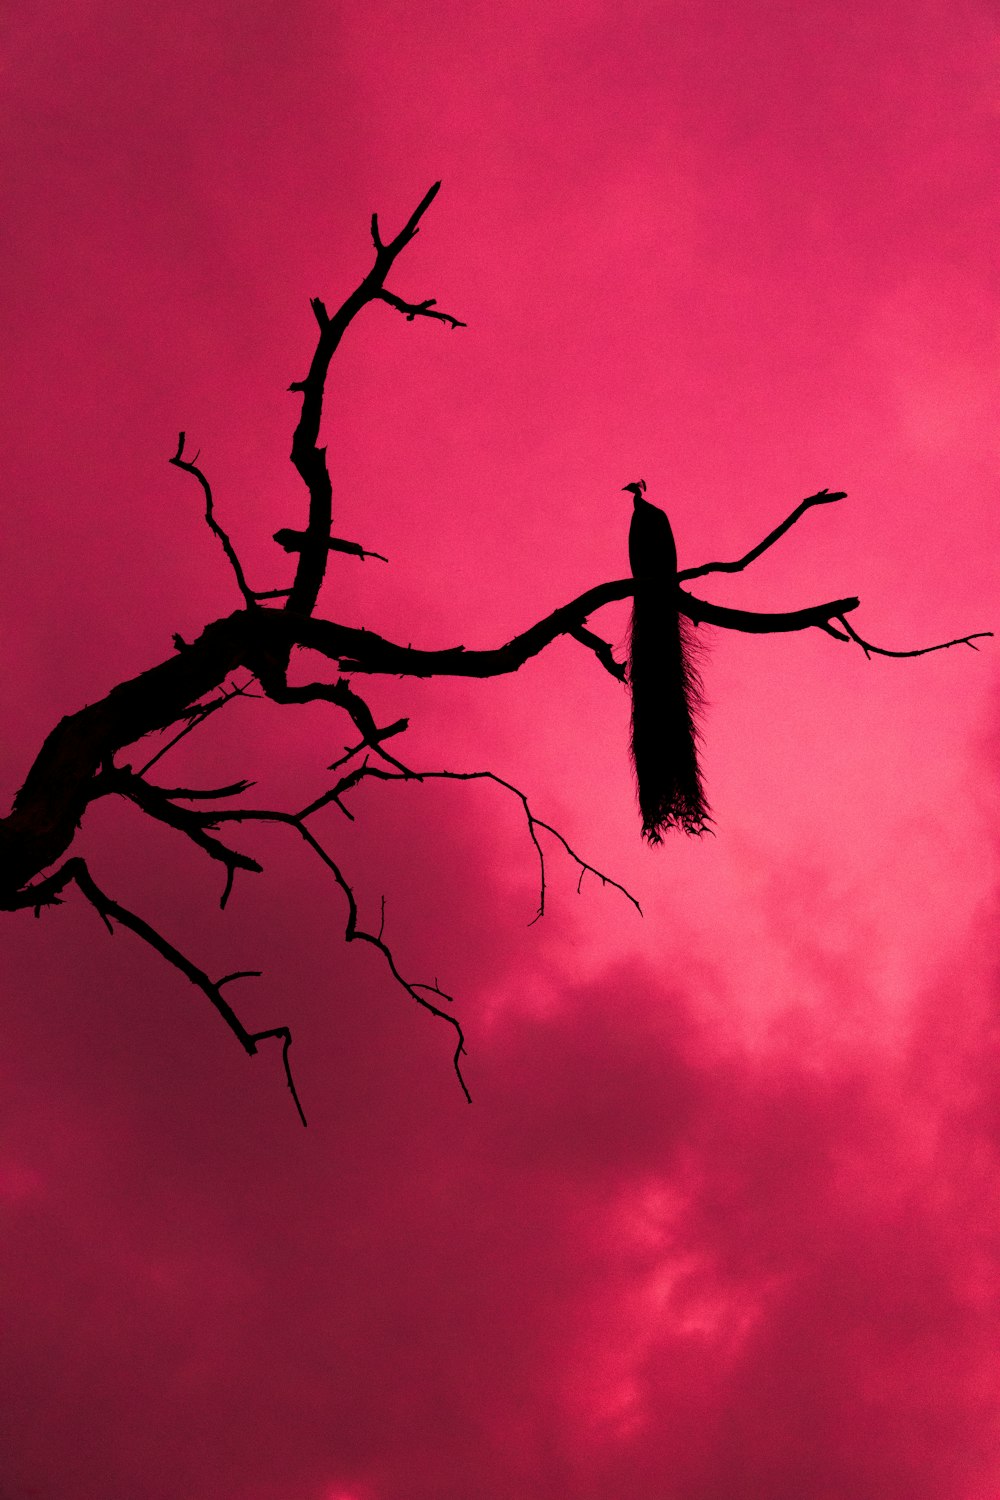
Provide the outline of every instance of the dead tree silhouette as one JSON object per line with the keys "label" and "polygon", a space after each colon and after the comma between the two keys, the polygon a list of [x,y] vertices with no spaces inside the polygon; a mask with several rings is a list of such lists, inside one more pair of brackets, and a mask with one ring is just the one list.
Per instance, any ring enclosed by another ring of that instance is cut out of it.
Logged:
{"label": "dead tree silhouette", "polygon": [[[100,888],[73,843],[87,808],[106,795],[126,798],[147,815],[177,830],[225,869],[221,906],[226,906],[237,871],[261,872],[259,861],[231,847],[217,834],[225,824],[283,824],[308,846],[340,890],[346,909],[344,939],[376,947],[401,991],[455,1030],[454,1068],[468,1097],[461,1070],[465,1036],[440,987],[404,977],[384,936],[362,928],[351,882],[311,827],[311,816],[331,803],[352,818],[345,798],[365,780],[490,779],[520,800],[540,865],[540,916],[545,906],[545,866],[539,832],[556,839],[580,869],[615,887],[638,907],[634,897],[575,853],[560,833],[534,815],[523,792],[491,771],[414,770],[385,747],[409,727],[406,718],[380,726],[354,683],[363,675],[490,677],[513,672],[562,636],[577,640],[621,684],[629,675],[607,641],[588,627],[587,619],[605,604],[635,598],[631,661],[634,714],[633,745],[644,834],[653,843],[672,825],[697,834],[708,820],[695,755],[691,714],[692,676],[685,660],[682,627],[689,622],[756,634],[819,629],[839,642],[855,642],[868,655],[910,657],[974,641],[992,632],[979,632],[918,650],[889,651],[863,640],[847,620],[859,599],[842,598],[784,613],[755,613],[711,604],[680,588],[681,583],[715,572],[739,572],[779,539],[809,508],[845,498],[826,489],[810,496],[743,558],[679,571],[667,516],[643,500],[640,486],[631,486],[643,532],[632,544],[632,577],[597,584],[498,647],[426,650],[315,615],[331,551],[376,558],[380,555],[332,534],[332,481],[318,435],[329,365],[349,324],[368,303],[383,302],[412,322],[426,318],[455,329],[466,326],[429,299],[410,303],[386,288],[386,278],[440,189],[435,183],[394,238],[384,242],[376,214],[370,220],[375,263],[334,314],[316,297],[311,303],[318,331],[308,374],[288,388],[303,398],[290,455],[308,494],[307,526],[275,532],[276,543],[297,560],[289,587],[252,589],[228,535],[215,517],[211,485],[181,433],[170,463],[193,478],[204,494],[206,522],[223,547],[242,601],[240,608],[208,623],[193,642],[174,636],[176,654],[112,688],[105,697],[63,717],[44,740],[8,815],[0,820],[0,911],[43,910],[58,906],[75,887],[112,931],[116,924],[131,930],[202,992],[250,1056],[267,1040],[280,1041],[287,1082],[304,1125],[305,1119],[289,1065],[289,1026],[249,1032],[225,996],[227,985],[260,972],[242,969],[214,979],[145,919]],[[331,767],[333,782],[297,811],[233,805],[251,786],[245,779],[210,788],[162,786],[148,778],[153,768],[178,742],[252,687],[277,705],[327,702],[349,716],[358,739]],[[307,648],[335,664],[336,679],[292,686],[287,678],[292,649]],[[118,759],[121,753],[157,731],[171,735],[139,769]]]}

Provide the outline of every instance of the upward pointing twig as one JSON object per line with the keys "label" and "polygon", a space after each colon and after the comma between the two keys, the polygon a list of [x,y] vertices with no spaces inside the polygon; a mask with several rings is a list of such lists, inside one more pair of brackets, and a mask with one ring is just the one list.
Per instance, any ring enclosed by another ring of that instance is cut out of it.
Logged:
{"label": "upward pointing twig", "polygon": [[336,311],[330,314],[319,297],[310,301],[319,331],[308,374],[289,388],[302,395],[302,405],[293,437],[291,459],[309,493],[308,523],[302,535],[295,578],[284,608],[293,616],[310,616],[316,604],[329,560],[332,514],[332,487],[325,449],[319,442],[326,381],[330,363],[347,328],[363,307],[374,301],[386,301],[412,321],[419,317],[464,327],[455,317],[438,311],[433,298],[417,303],[406,302],[385,288],[385,281],[399,254],[418,232],[420,220],[440,190],[440,181],[433,184],[397,235],[387,242],[382,239],[377,214],[372,214],[371,229],[376,261],[367,275]]}
{"label": "upward pointing twig", "polygon": [[691,568],[680,570],[677,574],[678,581],[694,579],[715,572],[733,573],[743,570],[784,535],[806,511],[816,505],[836,502],[847,497],[847,492],[830,492],[825,489],[803,500],[793,512],[759,543],[739,560],[726,562],[713,562]]}

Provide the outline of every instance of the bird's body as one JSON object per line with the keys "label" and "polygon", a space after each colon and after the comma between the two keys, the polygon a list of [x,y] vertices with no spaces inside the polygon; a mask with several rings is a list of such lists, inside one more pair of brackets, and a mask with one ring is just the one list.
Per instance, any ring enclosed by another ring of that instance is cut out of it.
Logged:
{"label": "bird's body", "polygon": [[659,585],[662,590],[666,581],[672,589],[675,585],[677,562],[676,546],[671,526],[664,511],[645,500],[641,493],[635,493],[634,508],[629,531],[629,561],[633,578],[644,584]]}
{"label": "bird's body", "polygon": [[625,487],[634,497],[634,508],[629,535],[629,560],[635,582],[628,675],[632,694],[632,755],[635,768],[643,835],[652,845],[661,842],[663,833],[674,827],[695,835],[705,832],[709,819],[697,757],[695,713],[701,702],[700,681],[692,663],[692,646],[677,605],[677,552],[672,530],[665,512],[644,499],[645,484],[641,481]]}

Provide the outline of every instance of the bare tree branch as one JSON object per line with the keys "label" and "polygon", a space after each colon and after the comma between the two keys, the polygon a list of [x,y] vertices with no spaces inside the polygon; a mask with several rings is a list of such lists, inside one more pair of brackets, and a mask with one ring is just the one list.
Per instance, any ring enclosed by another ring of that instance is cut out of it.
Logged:
{"label": "bare tree branch", "polygon": [[156,792],[163,797],[173,800],[210,800],[239,795],[252,787],[256,783],[244,779],[237,782],[216,788],[169,788],[155,787]]}
{"label": "bare tree branch", "polygon": [[995,634],[991,631],[977,632],[945,642],[922,648],[906,650],[892,650],[875,646],[857,634],[846,619],[841,618],[840,623],[849,638],[861,647],[867,657],[878,655],[894,658],[903,658],[916,657],[964,644],[977,652],[979,648],[973,643],[979,639],[990,638]]}
{"label": "bare tree branch", "polygon": [[627,679],[627,671],[624,663],[620,663],[614,658],[612,645],[582,625],[571,628],[567,633],[594,652],[598,660],[613,677],[624,683]]}
{"label": "bare tree branch", "polygon": [[266,692],[275,702],[287,704],[304,704],[322,701],[330,702],[346,710],[362,736],[362,745],[367,746],[406,776],[412,775],[404,764],[384,750],[381,742],[407,726],[408,721],[403,721],[401,727],[390,726],[388,730],[379,729],[367,704],[353,689],[347,678],[343,677],[333,684],[313,683],[292,687],[277,679],[268,682]]}
{"label": "bare tree branch", "polygon": [[228,535],[215,519],[212,490],[206,477],[195,461],[184,461],[185,432],[180,431],[176,453],[168,462],[194,476],[201,486],[205,496],[206,506],[205,517],[207,524],[220,541],[231,566],[239,588],[247,607],[254,607],[256,600],[253,592],[248,585],[240,562]]}
{"label": "bare tree branch", "polygon": [[808,509],[816,505],[830,503],[846,498],[847,492],[830,492],[825,489],[803,500],[791,514],[763,540],[737,561],[710,563],[677,572],[678,581],[701,577],[713,572],[735,572],[742,571],[790,529]]}
{"label": "bare tree branch", "polygon": [[136,774],[143,776],[185,737],[202,724],[212,714],[237,697],[258,697],[259,695],[250,692],[248,683],[241,686],[234,685],[229,691],[224,691],[218,698],[183,715],[188,721],[183,728],[146,763]]}
{"label": "bare tree branch", "polygon": [[452,316],[435,310],[436,299],[427,299],[417,304],[407,302],[384,289],[378,294],[380,299],[405,315],[408,322],[412,322],[418,315],[448,323],[454,328],[464,327],[468,325]]}
{"label": "bare tree branch", "polygon": [[152,785],[126,768],[104,770],[93,782],[93,798],[110,794],[117,794],[131,801],[148,815],[181,832],[211,857],[224,865],[227,875],[219,907],[224,909],[231,893],[236,869],[260,874],[263,868],[255,859],[225,845],[206,831],[217,826],[215,815],[175,806],[172,798],[201,799],[206,797],[236,795],[246,789],[251,783],[243,782],[211,792],[202,792],[180,789],[172,793]]}
{"label": "bare tree branch", "polygon": [[402,718],[387,726],[370,732],[368,737],[355,746],[346,748],[344,754],[331,764],[328,769],[334,770],[346,763],[367,746],[371,746],[374,740],[380,745],[384,740],[405,731],[409,725],[408,719]]}
{"label": "bare tree branch", "polygon": [[[320,331],[307,377],[290,388],[302,394],[302,406],[292,445],[292,461],[309,493],[309,514],[292,589],[285,607],[292,615],[309,616],[314,609],[326,571],[332,516],[332,488],[326,461],[326,450],[318,446],[325,388],[330,361],[350,323],[365,305],[375,300],[392,300],[392,293],[383,297],[385,279],[399,254],[419,230],[419,222],[440,188],[440,183],[433,184],[402,229],[387,245],[381,239],[376,214],[372,218],[372,233],[376,254],[374,267],[334,314],[330,316],[318,298],[311,302]],[[454,324],[458,321],[431,311],[431,301],[419,307],[408,308],[411,318],[418,314]]]}
{"label": "bare tree branch", "polygon": [[382,955],[392,976],[398,984],[417,1004],[450,1025],[458,1037],[453,1059],[454,1068],[467,1101],[471,1103],[471,1097],[461,1070],[460,1059],[466,1050],[463,1030],[456,1018],[436,1005],[420,992],[425,991],[451,1003],[452,999],[436,984],[407,980],[399,970],[393,952],[381,937],[360,927],[358,908],[353,889],[336,862],[306,825],[302,814],[293,814],[267,809],[227,809],[216,811],[216,821],[281,823],[294,828],[332,874],[347,901],[348,913],[344,936],[346,942],[364,942],[376,948]]}
{"label": "bare tree branch", "polygon": [[[376,552],[367,550],[357,543],[330,536],[325,543],[329,550],[356,556],[362,560],[373,558],[388,563],[388,558]],[[290,528],[282,528],[273,534],[273,540],[287,552],[292,553],[300,552],[307,539],[308,533]],[[273,591],[272,597],[291,592],[290,591]],[[257,598],[266,596],[258,593]]]}
{"label": "bare tree branch", "polygon": [[259,976],[260,971],[242,970],[214,981],[151,925],[110,897],[98,887],[83,859],[77,857],[67,861],[58,875],[64,884],[72,880],[95,909],[111,933],[114,921],[131,930],[202,991],[249,1055],[256,1055],[258,1043],[273,1037],[281,1037],[284,1043],[282,1053],[286,1079],[302,1124],[307,1123],[294,1083],[288,1060],[288,1050],[291,1044],[291,1033],[287,1027],[249,1033],[222,994],[222,986],[237,979]]}
{"label": "bare tree branch", "polygon": [[338,782],[335,787],[308,805],[298,816],[303,819],[333,801],[351,816],[341,801],[343,794],[367,778],[389,781],[414,779],[422,782],[437,779],[462,781],[489,780],[509,791],[521,802],[526,818],[529,835],[537,853],[540,870],[540,892],[538,909],[529,926],[544,915],[546,886],[544,855],[535,830],[541,829],[552,835],[562,846],[580,870],[578,892],[581,888],[583,876],[590,872],[604,886],[616,889],[630,901],[642,916],[642,909],[637,899],[623,886],[581,858],[558,830],[532,813],[526,796],[518,787],[491,771],[457,772],[442,770],[412,772],[408,778],[370,765],[366,762]]}
{"label": "bare tree branch", "polygon": [[[632,597],[634,584],[631,578],[598,585],[547,615],[501,647],[471,650],[462,645],[434,650],[397,645],[373,632],[314,618],[297,622],[297,643],[316,650],[338,662],[343,671],[418,677],[441,676],[489,677],[514,672],[563,634],[576,637],[591,613],[607,604]],[[858,598],[845,598],[784,613],[760,613],[715,605],[678,589],[678,609],[693,621],[752,634],[787,633],[822,625],[858,607]],[[583,643],[595,649],[589,639]]]}

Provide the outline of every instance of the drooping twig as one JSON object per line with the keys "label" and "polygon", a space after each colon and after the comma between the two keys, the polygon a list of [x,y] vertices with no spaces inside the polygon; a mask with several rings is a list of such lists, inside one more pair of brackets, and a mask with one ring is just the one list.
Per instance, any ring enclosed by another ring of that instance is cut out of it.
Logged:
{"label": "drooping twig", "polygon": [[294,829],[313,851],[331,873],[346,899],[348,912],[344,933],[345,942],[363,942],[374,947],[381,953],[392,976],[403,990],[420,1006],[452,1026],[457,1036],[457,1043],[453,1057],[454,1068],[465,1097],[471,1103],[471,1097],[461,1069],[460,1059],[466,1050],[463,1030],[455,1016],[441,1009],[420,992],[425,991],[451,1003],[453,999],[436,984],[407,980],[398,968],[393,952],[382,936],[371,933],[360,926],[357,902],[352,887],[337,863],[307,826],[302,815],[267,809],[241,809],[216,810],[212,816],[216,822],[266,822],[283,824]]}
{"label": "drooping twig", "polygon": [[578,892],[582,886],[582,878],[587,872],[596,877],[603,886],[609,886],[624,895],[642,915],[642,909],[637,899],[623,886],[580,857],[557,829],[533,814],[525,794],[516,786],[495,773],[488,771],[460,772],[437,770],[412,772],[409,778],[370,765],[366,762],[337,782],[336,786],[317,798],[298,814],[301,819],[310,816],[331,802],[335,802],[347,815],[352,816],[341,800],[346,791],[353,789],[364,779],[376,779],[382,781],[416,780],[422,782],[438,779],[462,781],[489,780],[509,791],[521,802],[526,818],[529,835],[537,853],[540,870],[540,895],[538,909],[529,926],[544,915],[546,886],[544,855],[535,830],[541,829],[550,834],[559,842],[580,870]]}
{"label": "drooping twig", "polygon": [[203,992],[249,1055],[255,1055],[259,1041],[280,1037],[283,1041],[282,1054],[286,1080],[302,1124],[307,1124],[290,1068],[288,1053],[292,1038],[288,1026],[249,1033],[222,994],[223,986],[240,978],[259,977],[260,971],[243,970],[228,974],[215,982],[150,924],[110,897],[97,886],[84,860],[75,858],[67,862],[60,874],[72,880],[99,914],[111,933],[114,921],[131,930]]}
{"label": "drooping twig", "polygon": [[592,651],[605,669],[620,682],[624,683],[627,678],[627,671],[624,663],[615,660],[612,645],[583,625],[570,628],[568,634]]}
{"label": "drooping twig", "polygon": [[[290,1091],[302,1125],[307,1128],[307,1121],[294,1082],[288,1055],[292,1042],[291,1030],[288,1026],[261,1031],[253,1034],[252,1039],[255,1043],[274,1038],[282,1040],[282,1059],[287,1085]],[[243,975],[227,976],[227,978],[244,977]]]}
{"label": "drooping twig", "polygon": [[203,490],[206,504],[205,517],[207,524],[220,541],[234,574],[236,581],[247,607],[255,607],[256,599],[246,580],[242,566],[228,535],[215,518],[212,491],[208,479],[195,461],[187,461],[183,458],[186,436],[183,430],[179,434],[177,452],[168,462],[194,476]]}

